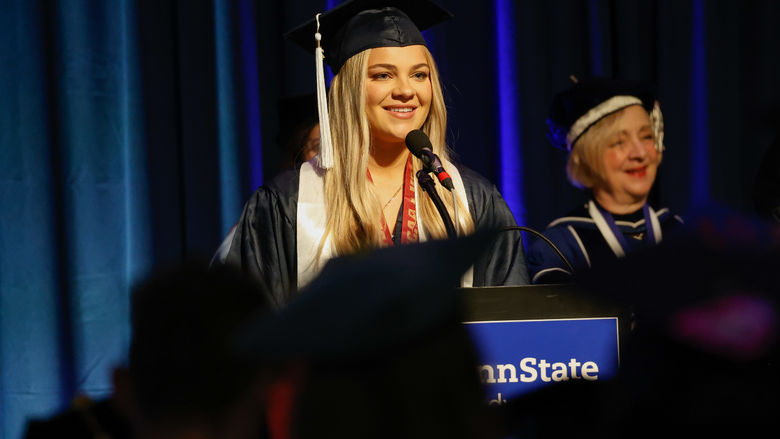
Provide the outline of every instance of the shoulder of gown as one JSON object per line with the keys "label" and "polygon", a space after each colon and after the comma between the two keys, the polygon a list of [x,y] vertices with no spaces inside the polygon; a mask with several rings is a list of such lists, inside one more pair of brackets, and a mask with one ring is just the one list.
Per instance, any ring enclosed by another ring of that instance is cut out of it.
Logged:
{"label": "shoulder of gown", "polygon": [[[603,257],[612,257],[605,240],[601,249],[602,239],[595,223],[588,213],[586,205],[580,205],[563,216],[550,222],[543,234],[554,243],[576,270],[587,268],[591,266],[591,258],[599,259]],[[543,241],[537,238],[528,249],[528,267],[533,283],[557,283],[570,282],[572,273],[557,253]],[[679,216],[675,215],[667,208],[656,209],[664,239],[671,238],[682,229],[683,221]],[[635,223],[618,221],[618,227],[626,234],[643,232],[646,226],[643,221]],[[599,248],[594,248],[594,242],[598,243]]]}
{"label": "shoulder of gown", "polygon": [[296,228],[299,169],[290,169],[279,174],[271,182],[258,188],[245,204],[240,218],[235,227],[233,237],[224,263],[237,266],[250,275],[263,286],[271,306],[278,308],[285,304],[296,288],[297,282]]}
{"label": "shoulder of gown", "polygon": [[[294,292],[297,284],[296,230],[299,171],[297,169],[284,172],[265,185],[257,189],[246,203],[235,229],[224,263],[236,265],[259,281],[264,287],[270,303],[277,308],[283,306]],[[474,268],[474,286],[524,285],[529,283],[522,242],[518,232],[501,232],[490,251],[477,261]],[[487,230],[516,225],[513,215],[495,186],[479,174],[465,167],[458,166],[467,196],[471,214],[477,230]]]}
{"label": "shoulder of gown", "polygon": [[[488,286],[525,285],[529,283],[528,271],[526,265],[522,238],[519,231],[501,231],[489,251],[474,264],[474,286]],[[475,230],[498,230],[517,225],[514,217],[502,196],[493,183],[474,171],[461,165],[456,165],[462,179],[468,200],[470,213],[475,224]]]}

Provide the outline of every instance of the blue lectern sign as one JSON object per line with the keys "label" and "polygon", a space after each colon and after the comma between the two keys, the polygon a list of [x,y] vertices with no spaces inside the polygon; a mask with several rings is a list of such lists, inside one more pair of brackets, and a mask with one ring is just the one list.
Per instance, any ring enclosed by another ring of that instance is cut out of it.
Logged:
{"label": "blue lectern sign", "polygon": [[509,399],[534,390],[551,383],[573,379],[600,380],[613,377],[617,374],[619,358],[618,318],[604,318],[494,321],[465,322],[477,348],[480,361],[479,369],[482,381],[486,387],[491,404],[501,404]]}

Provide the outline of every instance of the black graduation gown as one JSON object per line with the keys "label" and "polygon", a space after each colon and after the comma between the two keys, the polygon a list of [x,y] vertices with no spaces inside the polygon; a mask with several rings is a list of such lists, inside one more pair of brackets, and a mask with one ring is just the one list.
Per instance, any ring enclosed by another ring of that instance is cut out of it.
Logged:
{"label": "black graduation gown", "polygon": [[[613,252],[590,216],[586,204],[573,210],[563,217],[554,220],[544,233],[561,251],[576,271],[600,265],[607,261],[613,261],[618,258]],[[536,240],[529,248],[528,267],[532,277],[532,282],[536,284],[561,283],[572,282],[572,274],[557,254],[543,240]],[[617,226],[626,238],[629,252],[647,245],[644,240],[646,226],[641,209],[636,212],[625,215],[612,215]],[[668,208],[656,209],[663,238],[665,239],[678,233],[682,228],[682,220],[670,212]]]}
{"label": "black graduation gown", "polygon": [[[236,265],[254,277],[265,286],[269,301],[276,307],[282,307],[296,290],[297,281],[296,227],[299,169],[294,169],[281,173],[269,183],[258,189],[246,203],[224,262]],[[491,250],[475,263],[473,286],[526,285],[529,281],[521,238],[518,231],[507,231],[499,234]],[[503,227],[516,225],[513,215],[495,186],[475,172],[463,167],[458,167],[465,189],[471,214],[477,230],[496,230]]]}

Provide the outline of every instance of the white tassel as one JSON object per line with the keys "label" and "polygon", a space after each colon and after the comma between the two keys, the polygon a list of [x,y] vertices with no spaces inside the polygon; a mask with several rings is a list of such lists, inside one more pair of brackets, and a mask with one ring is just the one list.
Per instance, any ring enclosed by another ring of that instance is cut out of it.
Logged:
{"label": "white tassel", "polygon": [[320,139],[319,165],[321,169],[331,169],[334,165],[334,153],[331,136],[324,73],[324,67],[323,62],[324,56],[324,52],[320,44],[321,40],[321,35],[319,32],[319,14],[316,15],[317,27],[317,31],[314,36],[317,42],[317,47],[315,50],[315,54],[317,85],[317,98],[319,119]]}

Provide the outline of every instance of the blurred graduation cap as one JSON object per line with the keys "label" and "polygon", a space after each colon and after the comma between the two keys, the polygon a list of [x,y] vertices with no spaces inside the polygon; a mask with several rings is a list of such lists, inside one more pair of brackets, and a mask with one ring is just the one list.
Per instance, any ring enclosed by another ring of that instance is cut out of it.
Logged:
{"label": "blurred graduation cap", "polygon": [[[282,374],[277,383],[284,390],[287,413],[272,419],[279,419],[283,430],[289,419],[295,419],[295,438],[321,437],[324,430],[340,438],[442,437],[465,438],[486,437],[481,413],[482,391],[479,380],[476,355],[461,318],[461,300],[456,288],[462,275],[486,248],[493,234],[483,232],[459,239],[389,247],[330,260],[317,278],[281,311],[261,317],[245,330],[238,341],[238,353],[251,364]],[[435,372],[434,380],[420,377]]]}
{"label": "blurred graduation cap", "polygon": [[617,377],[604,381],[572,380],[556,383],[512,401],[502,407],[507,428],[512,433],[534,432],[537,437],[563,437],[574,434],[604,437],[625,437],[653,428],[695,424],[699,433],[721,433],[720,426],[732,425],[778,424],[780,380],[777,345],[780,280],[777,269],[780,254],[778,229],[772,229],[754,218],[718,206],[708,206],[687,215],[685,234],[667,238],[659,245],[638,250],[622,258],[577,273],[575,280],[583,293],[633,309],[636,314],[636,326],[620,353],[620,369]]}
{"label": "blurred graduation cap", "polygon": [[460,322],[460,296],[454,292],[463,274],[484,250],[493,235],[483,232],[454,240],[440,240],[408,245],[382,248],[369,253],[344,256],[329,261],[318,277],[307,286],[285,309],[275,314],[266,314],[251,325],[240,338],[238,348],[250,358],[265,362],[305,359],[329,361],[371,356],[417,340],[445,325]]}
{"label": "blurred graduation cap", "polygon": [[317,94],[321,135],[320,166],[324,169],[332,168],[334,164],[324,78],[323,58],[336,75],[346,61],[353,56],[367,49],[382,47],[402,47],[412,45],[425,45],[426,43],[420,31],[451,18],[451,14],[430,0],[349,0],[321,14],[292,30],[285,35],[305,49],[314,52],[316,64],[317,86]]}
{"label": "blurred graduation cap", "polygon": [[663,151],[663,123],[659,107],[656,102],[656,93],[650,84],[637,81],[603,78],[595,78],[580,81],[572,77],[573,84],[566,90],[555,96],[547,119],[549,140],[556,146],[570,151],[578,139],[592,126],[605,117],[631,105],[642,105],[651,117],[656,138],[656,148]]}
{"label": "blurred graduation cap", "polygon": [[660,245],[639,250],[625,258],[579,273],[575,281],[589,293],[636,309],[639,324],[683,343],[696,350],[713,353],[731,361],[749,361],[776,351],[776,342],[780,325],[778,310],[780,286],[777,264],[780,259],[780,230],[769,227],[759,220],[725,208],[712,206],[689,213],[684,234],[667,239]]}

